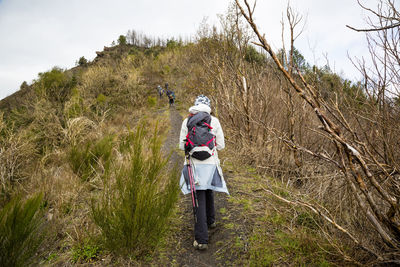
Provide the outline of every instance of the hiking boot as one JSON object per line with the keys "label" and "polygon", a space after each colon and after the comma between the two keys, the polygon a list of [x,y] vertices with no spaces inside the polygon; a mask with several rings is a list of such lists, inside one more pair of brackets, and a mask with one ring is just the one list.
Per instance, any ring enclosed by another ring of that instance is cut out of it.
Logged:
{"label": "hiking boot", "polygon": [[193,244],[193,247],[198,250],[206,250],[208,248],[208,244],[200,244],[195,240]]}
{"label": "hiking boot", "polygon": [[215,229],[217,226],[215,221],[214,223],[213,223],[207,226],[211,229]]}

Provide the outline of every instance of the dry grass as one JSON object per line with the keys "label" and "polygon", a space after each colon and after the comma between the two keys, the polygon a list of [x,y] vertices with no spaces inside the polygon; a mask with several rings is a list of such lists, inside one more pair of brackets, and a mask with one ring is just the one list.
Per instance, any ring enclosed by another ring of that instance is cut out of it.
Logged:
{"label": "dry grass", "polygon": [[85,117],[76,117],[78,118],[69,119],[66,123],[66,127],[64,130],[65,137],[67,145],[68,144],[74,146],[80,143],[91,134],[96,133],[96,129],[97,125],[92,121],[89,119]]}
{"label": "dry grass", "polygon": [[32,159],[36,158],[36,151],[34,145],[29,141],[29,137],[23,132],[15,133],[5,128],[2,120],[0,117],[0,180],[1,186],[0,195],[1,197],[0,204],[4,199],[8,199],[11,195],[14,189],[23,183],[30,175],[33,168],[32,163]]}

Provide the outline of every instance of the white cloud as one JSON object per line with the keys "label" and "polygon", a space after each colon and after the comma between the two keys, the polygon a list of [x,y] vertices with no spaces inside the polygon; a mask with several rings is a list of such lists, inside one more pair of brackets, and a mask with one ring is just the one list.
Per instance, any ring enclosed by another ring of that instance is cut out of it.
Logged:
{"label": "white cloud", "polygon": [[[29,82],[37,77],[37,73],[49,70],[54,66],[69,68],[74,66],[76,60],[82,56],[92,60],[95,56],[95,51],[102,50],[104,45],[108,45],[121,34],[125,34],[130,29],[134,29],[150,35],[164,37],[181,36],[185,37],[195,34],[203,18],[208,16],[211,23],[217,22],[216,14],[225,13],[231,0],[204,0],[198,1],[176,0],[112,0],[39,0],[35,1],[17,0],[0,0],[0,99],[16,91],[24,80]],[[321,1],[317,0],[292,0],[293,5],[302,13],[308,13],[307,29],[298,41],[298,47],[311,63],[315,60],[308,43],[316,44],[315,55],[318,64],[324,64],[322,53],[327,52],[337,70],[343,69],[349,74],[350,64],[346,57],[347,50],[352,54],[364,53],[357,44],[361,44],[364,36],[346,29],[344,24],[362,25],[361,11],[354,0]],[[256,12],[256,20],[275,48],[281,47],[281,28],[280,21],[286,6],[286,1],[259,0]]]}

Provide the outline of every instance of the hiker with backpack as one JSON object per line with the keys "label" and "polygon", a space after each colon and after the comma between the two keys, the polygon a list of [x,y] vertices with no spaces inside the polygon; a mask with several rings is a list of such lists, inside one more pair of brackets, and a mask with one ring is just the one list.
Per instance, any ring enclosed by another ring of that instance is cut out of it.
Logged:
{"label": "hiker with backpack", "polygon": [[169,90],[167,90],[166,93],[167,97],[169,100],[169,105],[170,107],[174,105],[175,99],[175,95],[173,91]]}
{"label": "hiker with backpack", "polygon": [[203,95],[199,95],[196,99],[193,106],[189,108],[190,115],[183,121],[180,134],[179,145],[180,149],[185,150],[186,158],[180,181],[181,190],[185,194],[191,194],[195,221],[194,231],[195,233],[195,239],[193,245],[196,249],[203,250],[208,248],[208,228],[216,228],[214,201],[213,191],[222,192],[229,194],[223,176],[217,151],[225,147],[223,131],[219,121],[216,117],[210,115],[211,111],[211,103],[209,98]]}
{"label": "hiker with backpack", "polygon": [[164,92],[163,88],[159,85],[157,87],[157,91],[159,95],[160,100],[161,99]]}
{"label": "hiker with backpack", "polygon": [[170,94],[168,97],[169,97],[169,101],[170,107],[173,106],[174,106],[175,100],[175,94],[172,90]]}

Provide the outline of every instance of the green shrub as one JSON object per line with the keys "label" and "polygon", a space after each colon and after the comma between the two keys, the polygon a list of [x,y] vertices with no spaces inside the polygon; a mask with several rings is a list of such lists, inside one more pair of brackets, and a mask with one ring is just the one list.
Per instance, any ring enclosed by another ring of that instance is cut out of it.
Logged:
{"label": "green shrub", "polygon": [[97,170],[102,167],[104,171],[108,171],[111,163],[111,159],[113,142],[113,136],[107,136],[97,142],[89,141],[84,145],[76,145],[72,147],[69,153],[69,162],[71,167],[75,174],[76,174],[80,177],[82,181],[88,181],[95,175]]}
{"label": "green shrub", "polygon": [[245,60],[251,63],[256,63],[261,65],[266,63],[266,56],[263,54],[259,52],[252,46],[248,46],[246,49],[245,58]]}
{"label": "green shrub", "polygon": [[97,104],[104,105],[106,103],[107,97],[103,94],[99,94],[96,99],[97,103]]}
{"label": "green shrub", "polygon": [[151,107],[155,107],[155,106],[157,103],[157,98],[155,97],[149,96],[147,99],[148,106]]}
{"label": "green shrub", "polygon": [[50,71],[38,74],[39,79],[35,81],[34,86],[36,94],[41,97],[45,97],[52,101],[65,102],[69,96],[73,87],[76,86],[77,80],[73,77],[69,77],[61,68],[55,67]]}
{"label": "green shrub", "polygon": [[87,64],[88,63],[87,59],[83,56],[79,58],[78,63],[79,66],[83,66]]}
{"label": "green shrub", "polygon": [[69,100],[65,103],[64,108],[64,116],[69,119],[79,117],[84,113],[85,109],[83,102],[83,98],[82,98],[78,89],[74,87],[71,91],[71,96]]}
{"label": "green shrub", "polygon": [[72,249],[72,261],[73,263],[84,262],[92,262],[97,260],[100,251],[99,247],[93,244],[89,243],[85,243],[80,246],[74,246]]}
{"label": "green shrub", "polygon": [[45,236],[44,227],[44,220],[43,211],[41,210],[42,194],[38,194],[23,202],[20,197],[15,197],[0,210],[0,266],[26,266],[33,263],[33,259]]}
{"label": "green shrub", "polygon": [[171,40],[167,40],[166,48],[167,47],[169,49],[174,49],[178,47],[182,46],[182,43],[177,41],[173,39],[169,39]]}
{"label": "green shrub", "polygon": [[[94,112],[98,115],[105,114],[105,113],[109,108],[109,100],[114,100],[119,97],[108,97],[101,93],[97,96],[96,101],[96,105],[94,106],[92,106]],[[116,81],[114,80],[110,80],[110,83],[116,83]]]}
{"label": "green shrub", "polygon": [[162,69],[162,74],[166,75],[170,73],[171,71],[171,67],[168,65],[164,65]]}
{"label": "green shrub", "polygon": [[128,141],[131,145],[129,153],[130,157],[129,164],[115,171],[116,175],[116,183],[111,183],[110,179],[105,179],[104,192],[101,200],[93,199],[91,207],[94,222],[99,226],[105,246],[117,254],[130,254],[134,256],[142,256],[149,252],[156,246],[166,229],[168,220],[177,200],[179,189],[176,168],[169,172],[167,165],[169,158],[164,156],[161,151],[161,142],[156,132],[147,145],[145,143],[144,127],[138,127],[136,133],[128,136],[130,140],[125,140],[125,148]]}
{"label": "green shrub", "polygon": [[118,44],[121,45],[126,45],[127,43],[126,37],[124,35],[120,35],[118,39]]}

